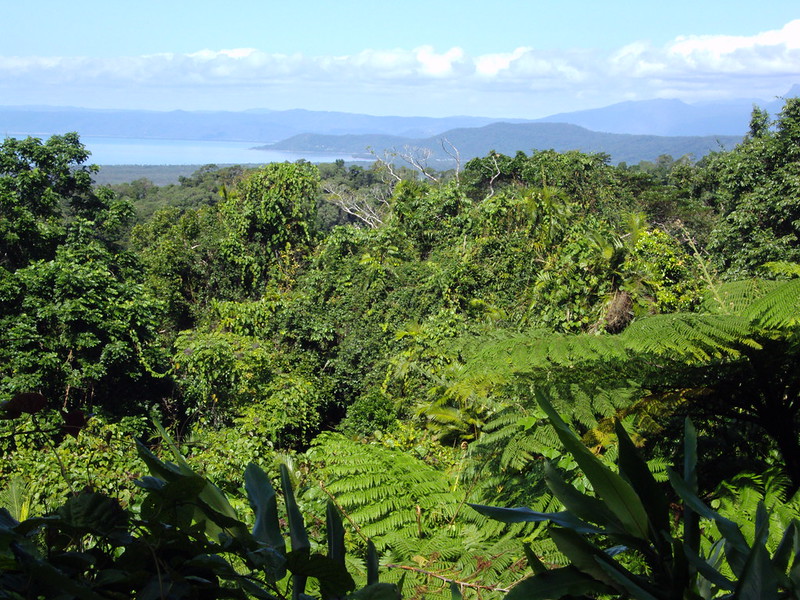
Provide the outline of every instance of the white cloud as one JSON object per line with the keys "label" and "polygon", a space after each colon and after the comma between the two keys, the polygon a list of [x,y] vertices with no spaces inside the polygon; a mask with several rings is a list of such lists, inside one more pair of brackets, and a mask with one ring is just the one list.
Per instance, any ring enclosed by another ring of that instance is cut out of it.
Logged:
{"label": "white cloud", "polygon": [[423,46],[415,50],[415,54],[419,67],[420,74],[437,78],[451,77],[455,75],[466,75],[474,69],[471,60],[466,58],[464,52],[461,48],[457,47],[452,48],[441,54],[436,53],[432,46]]}
{"label": "white cloud", "polygon": [[428,45],[410,49],[367,49],[351,55],[326,56],[268,53],[255,48],[203,49],[188,54],[168,53],[142,56],[101,58],[0,56],[0,89],[6,102],[17,94],[20,98],[37,90],[64,95],[73,86],[85,94],[87,89],[126,88],[173,90],[176,103],[181,99],[204,89],[233,96],[237,89],[260,90],[260,106],[270,106],[270,100],[302,106],[328,101],[331,109],[344,110],[343,102],[363,102],[350,108],[355,111],[387,112],[378,108],[390,101],[420,115],[431,98],[438,98],[448,112],[506,110],[528,100],[525,110],[555,110],[542,107],[548,102],[558,110],[572,109],[630,99],[673,95],[687,99],[781,93],[800,80],[800,19],[779,29],[748,36],[681,36],[660,47],[639,40],[609,53],[568,50],[547,52],[524,46],[507,52],[470,56],[460,46],[441,50]]}
{"label": "white cloud", "polygon": [[476,72],[480,75],[489,78],[493,77],[510,68],[513,62],[517,61],[526,54],[533,50],[528,47],[520,47],[509,53],[499,53],[483,55],[476,58],[475,62],[476,66]]}

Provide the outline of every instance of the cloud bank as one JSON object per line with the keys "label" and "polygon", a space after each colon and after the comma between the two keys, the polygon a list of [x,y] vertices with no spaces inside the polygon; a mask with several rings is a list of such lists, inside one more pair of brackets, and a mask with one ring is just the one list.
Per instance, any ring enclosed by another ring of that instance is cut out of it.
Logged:
{"label": "cloud bank", "polygon": [[186,54],[166,53],[140,56],[99,58],[73,57],[0,56],[0,86],[5,104],[52,104],[65,103],[87,105],[88,101],[117,103],[125,98],[140,105],[129,108],[205,108],[236,109],[261,106],[275,108],[299,107],[390,114],[505,114],[509,116],[542,116],[535,114],[590,107],[628,99],[678,97],[688,101],[732,97],[771,97],[800,82],[800,19],[778,29],[751,36],[681,36],[660,47],[639,41],[606,53],[570,50],[544,51],[522,46],[508,52],[471,56],[458,46],[440,52],[431,45],[408,49],[367,49],[352,55],[324,56],[267,53],[254,48],[206,49]]}

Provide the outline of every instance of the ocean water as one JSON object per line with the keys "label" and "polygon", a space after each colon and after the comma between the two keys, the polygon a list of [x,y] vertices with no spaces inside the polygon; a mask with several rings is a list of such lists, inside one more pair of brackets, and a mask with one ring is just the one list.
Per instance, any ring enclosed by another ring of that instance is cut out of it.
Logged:
{"label": "ocean water", "polygon": [[294,161],[304,159],[313,162],[332,162],[340,158],[348,161],[368,159],[342,154],[289,152],[252,149],[265,142],[242,142],[144,139],[93,137],[81,137],[81,141],[91,153],[90,163],[101,165],[154,165],[263,164],[274,162]]}

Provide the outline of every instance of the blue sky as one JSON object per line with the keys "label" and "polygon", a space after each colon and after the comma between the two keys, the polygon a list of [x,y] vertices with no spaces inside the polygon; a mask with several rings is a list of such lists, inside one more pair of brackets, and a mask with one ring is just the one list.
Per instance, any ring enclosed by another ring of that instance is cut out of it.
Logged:
{"label": "blue sky", "polygon": [[800,81],[800,6],[796,0],[770,0],[762,3],[706,0],[638,1],[512,0],[494,4],[484,1],[306,1],[107,0],[101,1],[1,0],[4,28],[0,41],[0,105],[65,105],[107,108],[222,110],[301,108],[382,114],[440,116],[462,114],[502,117],[534,117],[631,100],[667,97],[695,101],[741,98],[773,99]]}

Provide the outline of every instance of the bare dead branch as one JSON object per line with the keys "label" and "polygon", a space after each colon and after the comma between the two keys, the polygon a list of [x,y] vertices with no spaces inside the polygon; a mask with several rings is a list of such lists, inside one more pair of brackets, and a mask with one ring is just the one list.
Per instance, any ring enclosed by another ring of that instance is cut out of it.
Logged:
{"label": "bare dead branch", "polygon": [[445,137],[440,139],[441,146],[443,151],[455,161],[455,175],[456,183],[459,184],[460,182],[461,160],[460,153],[457,147],[453,144]]}
{"label": "bare dead branch", "polygon": [[365,190],[353,190],[343,185],[328,185],[322,189],[328,195],[326,199],[333,204],[337,206],[346,213],[353,216],[372,228],[376,228],[383,224],[386,215],[389,211],[389,199],[392,191],[384,186],[373,186]]}
{"label": "bare dead branch", "polygon": [[403,151],[396,154],[398,156],[411,165],[425,177],[434,183],[438,183],[438,179],[428,172],[429,168],[427,162],[433,154],[432,150],[428,148],[407,146],[404,146]]}
{"label": "bare dead branch", "polygon": [[370,147],[366,148],[375,159],[378,164],[381,168],[381,172],[389,175],[394,182],[398,182],[402,181],[401,176],[396,173],[394,169],[393,160],[397,155],[396,152],[384,150],[383,157],[379,157],[375,151]]}
{"label": "bare dead branch", "polygon": [[492,176],[489,181],[489,188],[490,192],[486,199],[490,198],[494,195],[495,191],[493,185],[497,178],[501,175],[501,171],[497,159],[497,155],[494,151],[490,154],[495,170]]}

